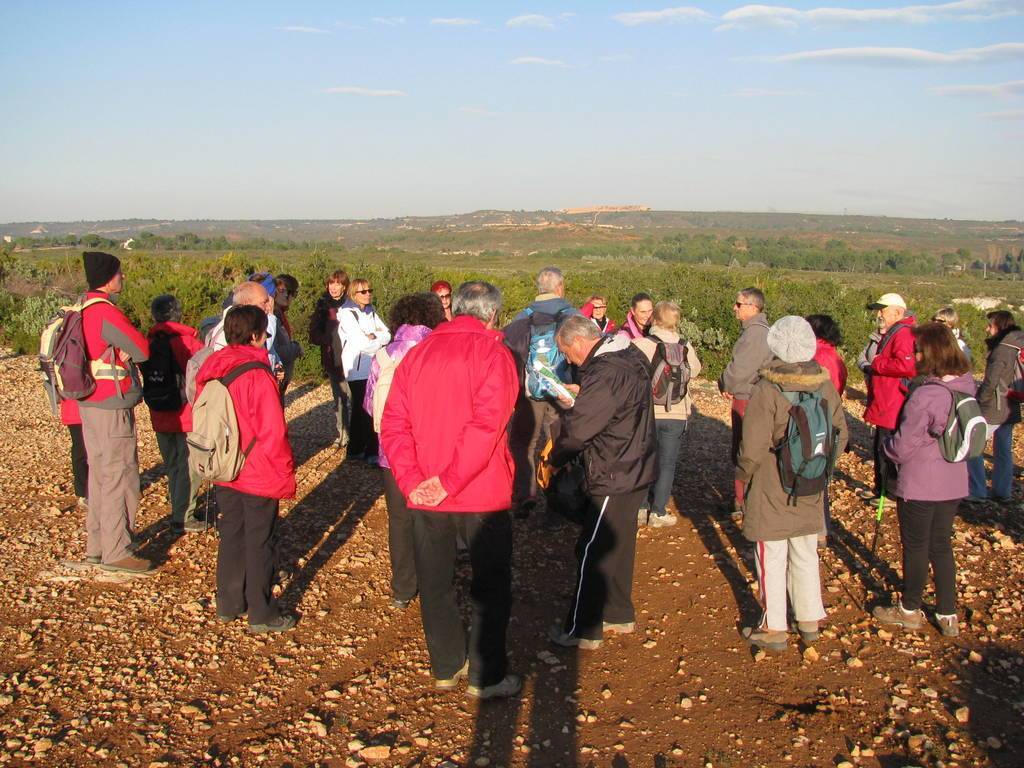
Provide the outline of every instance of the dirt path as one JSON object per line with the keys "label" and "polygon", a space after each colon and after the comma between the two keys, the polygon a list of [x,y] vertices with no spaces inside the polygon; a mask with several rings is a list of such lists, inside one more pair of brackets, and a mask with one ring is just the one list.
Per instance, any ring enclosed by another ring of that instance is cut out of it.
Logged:
{"label": "dirt path", "polygon": [[[965,631],[952,643],[931,629],[917,635],[881,632],[866,619],[862,599],[885,599],[898,580],[898,540],[893,514],[885,519],[877,559],[869,555],[873,518],[853,493],[870,479],[862,452],[844,455],[833,490],[837,540],[822,562],[830,624],[814,647],[754,658],[737,631],[757,614],[748,544],[718,510],[729,489],[727,411],[708,386],[698,383],[698,409],[681,456],[674,501],[684,517],[675,528],[640,532],[635,579],[637,634],[609,639],[598,652],[574,652],[549,646],[543,631],[563,614],[572,588],[574,527],[548,531],[529,521],[516,523],[511,668],[525,677],[522,701],[478,705],[459,692],[442,694],[431,689],[417,606],[401,613],[389,607],[386,519],[378,473],[332,450],[327,389],[299,388],[287,412],[299,463],[299,497],[285,504],[281,532],[285,562],[294,569],[282,600],[303,615],[295,632],[270,639],[248,636],[243,623],[219,624],[214,613],[215,533],[173,539],[166,529],[166,486],[145,409],[138,409],[144,492],[139,517],[144,553],[161,564],[152,577],[124,580],[70,564],[83,556],[82,514],[73,506],[66,431],[49,415],[30,358],[7,358],[0,388],[0,679],[0,763],[63,765],[340,765],[642,766],[909,765],[1014,766],[1024,764],[1021,507],[979,509],[957,523],[956,547]],[[854,433],[859,447],[867,443],[862,427]]]}

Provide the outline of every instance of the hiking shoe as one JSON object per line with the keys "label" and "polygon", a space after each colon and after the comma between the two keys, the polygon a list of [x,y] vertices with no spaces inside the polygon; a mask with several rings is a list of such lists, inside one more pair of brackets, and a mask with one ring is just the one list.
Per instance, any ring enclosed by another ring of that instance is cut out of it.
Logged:
{"label": "hiking shoe", "polygon": [[548,632],[548,636],[551,641],[557,645],[564,647],[577,647],[584,650],[597,650],[603,642],[599,639],[592,639],[580,638],[570,634],[561,629],[558,625],[550,627]]}
{"label": "hiking shoe", "polygon": [[95,555],[88,555],[84,557],[84,562],[91,565],[100,565],[102,561],[101,556]]}
{"label": "hiking shoe", "polygon": [[986,497],[984,497],[969,495],[963,499],[963,502],[974,505],[983,504],[990,500]]}
{"label": "hiking shoe", "polygon": [[638,526],[644,526],[649,524],[649,520],[651,516],[649,507],[645,506],[641,506],[638,510],[637,521]]}
{"label": "hiking shoe", "polygon": [[452,676],[448,678],[435,678],[434,683],[434,687],[439,690],[450,690],[456,688],[460,680],[468,675],[469,663],[468,658],[459,670]]}
{"label": "hiking shoe", "polygon": [[391,607],[401,610],[408,608],[411,603],[413,599],[412,597],[405,599],[394,597],[390,600]]}
{"label": "hiking shoe", "polygon": [[193,518],[186,519],[182,525],[184,531],[189,532],[205,531],[208,527],[206,523],[193,517]]}
{"label": "hiking shoe", "polygon": [[248,631],[254,634],[277,633],[285,632],[291,629],[296,625],[297,621],[296,616],[289,614],[284,614],[267,623],[257,624],[250,623]]}
{"label": "hiking shoe", "polygon": [[[884,497],[883,508],[897,508],[897,503],[895,499],[888,497]],[[865,498],[866,503],[871,506],[876,508],[881,497],[873,495]]]}
{"label": "hiking shoe", "polygon": [[218,622],[226,624],[230,623],[239,618],[244,614],[225,614],[217,613],[216,616]]}
{"label": "hiking shoe", "polygon": [[534,497],[522,501],[514,508],[513,515],[514,519],[527,519],[530,515],[537,507],[539,505],[539,501]]}
{"label": "hiking shoe", "polygon": [[918,630],[923,628],[925,624],[925,617],[920,610],[905,612],[900,604],[888,606],[877,606],[872,611],[873,617],[884,624],[897,625],[909,630]]}
{"label": "hiking shoe", "polygon": [[107,571],[116,572],[143,573],[149,572],[153,569],[153,565],[149,560],[135,557],[129,556],[112,563],[101,563],[100,568]]}
{"label": "hiking shoe", "polygon": [[784,632],[749,627],[745,627],[742,632],[743,638],[748,645],[754,646],[765,650],[778,651],[782,651],[786,650],[787,644],[787,634]]}
{"label": "hiking shoe", "polygon": [[603,631],[618,634],[629,634],[635,632],[635,622],[612,623],[606,622],[603,625]]}
{"label": "hiking shoe", "polygon": [[955,637],[959,636],[959,627],[958,618],[955,614],[950,616],[940,616],[936,615],[936,621],[942,635],[946,637]]}
{"label": "hiking shoe", "polygon": [[795,627],[796,630],[805,644],[810,644],[818,640],[820,635],[818,622],[796,622]]}
{"label": "hiking shoe", "polygon": [[467,685],[466,694],[482,700],[496,698],[505,698],[513,696],[519,693],[522,687],[522,681],[517,675],[507,675],[499,682],[490,686],[480,687],[472,685]]}
{"label": "hiking shoe", "polygon": [[677,524],[678,518],[670,513],[665,512],[658,514],[650,514],[648,520],[648,525],[653,528],[670,527]]}

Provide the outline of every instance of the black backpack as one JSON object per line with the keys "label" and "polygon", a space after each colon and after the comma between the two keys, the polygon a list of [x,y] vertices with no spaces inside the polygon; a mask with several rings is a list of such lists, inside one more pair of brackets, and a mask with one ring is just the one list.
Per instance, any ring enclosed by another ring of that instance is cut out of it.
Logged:
{"label": "black backpack", "polygon": [[174,355],[171,345],[172,334],[160,332],[154,335],[150,343],[150,352],[149,359],[140,365],[143,379],[143,400],[154,411],[177,411],[182,407],[185,401],[183,394],[184,388],[184,375]]}
{"label": "black backpack", "polygon": [[686,346],[684,341],[673,343],[658,341],[652,361],[652,395],[655,405],[664,407],[666,412],[684,399],[688,391],[688,385],[691,378],[691,372],[687,361]]}

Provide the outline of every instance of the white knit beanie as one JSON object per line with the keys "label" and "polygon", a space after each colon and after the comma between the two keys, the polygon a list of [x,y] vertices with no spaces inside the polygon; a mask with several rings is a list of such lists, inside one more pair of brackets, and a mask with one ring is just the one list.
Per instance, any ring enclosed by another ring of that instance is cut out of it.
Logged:
{"label": "white knit beanie", "polygon": [[790,315],[782,317],[773,324],[769,330],[767,340],[770,351],[779,359],[787,363],[797,363],[809,361],[815,356],[817,346],[815,334],[811,326],[803,317]]}

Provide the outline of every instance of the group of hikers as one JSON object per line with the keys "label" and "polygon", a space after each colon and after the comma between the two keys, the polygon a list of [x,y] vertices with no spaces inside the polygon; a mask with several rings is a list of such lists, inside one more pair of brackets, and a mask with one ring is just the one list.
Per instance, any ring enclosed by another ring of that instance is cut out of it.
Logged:
{"label": "group of hikers", "polygon": [[[435,686],[445,691],[468,679],[467,694],[483,699],[516,695],[522,682],[507,669],[506,635],[511,614],[512,519],[534,516],[540,526],[562,526],[567,516],[579,524],[575,586],[562,620],[551,627],[548,638],[558,646],[598,649],[607,633],[629,634],[636,628],[632,589],[637,526],[666,527],[677,523],[670,504],[679,453],[694,408],[688,385],[702,370],[694,345],[680,336],[680,306],[636,293],[620,328],[609,318],[607,297],[594,295],[578,310],[566,299],[563,272],[550,266],[538,273],[536,299],[501,328],[502,294],[488,281],[435,282],[427,290],[398,298],[384,320],[375,309],[371,282],[339,269],[328,276],[308,326],[333,394],[337,448],[350,460],[380,468],[387,511],[393,607],[405,609],[418,597]],[[119,260],[108,253],[83,254],[88,291],[44,331],[42,362],[71,437],[75,490],[86,513],[86,560],[110,571],[146,572],[153,564],[136,555],[133,534],[140,492],[134,408],[142,399],[149,406],[168,481],[171,526],[179,534],[209,525],[196,516],[201,482],[212,481],[218,506],[217,613],[223,623],[247,616],[250,632],[283,632],[297,623],[274,598],[278,503],[296,494],[295,467],[282,403],[295,359],[302,353],[286,314],[300,287],[292,276],[260,273],[234,287],[221,314],[195,329],[181,323],[182,305],[170,294],[152,299],[152,328],[143,336],[115,304],[124,280]],[[867,383],[866,421],[874,427],[874,488],[864,498],[879,509],[895,503],[903,552],[903,589],[898,604],[874,608],[875,620],[915,630],[927,624],[921,601],[931,564],[936,590],[935,622],[944,636],[958,634],[951,524],[961,501],[1010,500],[1013,480],[1012,430],[1019,420],[1023,334],[1006,310],[988,313],[987,365],[978,392],[955,310],[947,308],[918,325],[901,296],[889,292],[870,305],[879,323],[858,361]],[[817,555],[830,530],[828,483],[849,436],[843,403],[847,373],[840,330],[829,315],[784,316],[769,324],[762,291],[745,287],[732,305],[742,331],[717,386],[731,403],[734,497],[726,511],[753,546],[762,618],[742,633],[750,645],[783,651],[792,632],[813,643],[825,616]],[[469,552],[471,617],[468,641],[457,602],[454,575],[458,551]],[[992,486],[989,492],[981,450],[994,437]]]}

